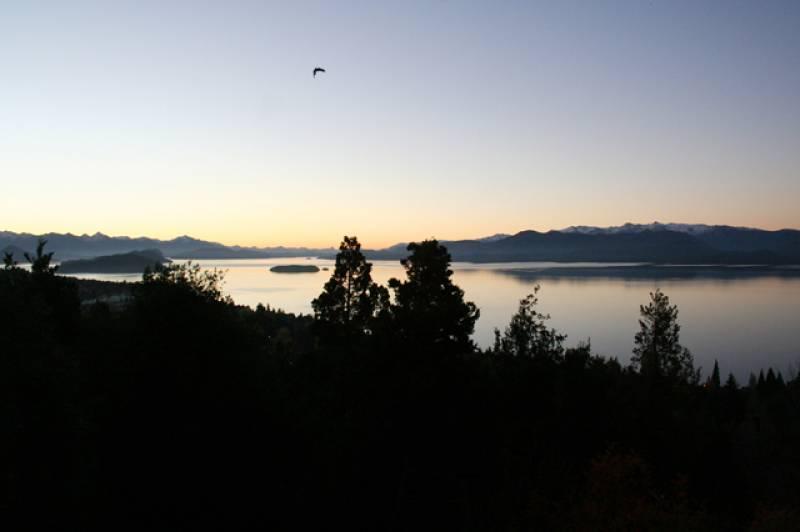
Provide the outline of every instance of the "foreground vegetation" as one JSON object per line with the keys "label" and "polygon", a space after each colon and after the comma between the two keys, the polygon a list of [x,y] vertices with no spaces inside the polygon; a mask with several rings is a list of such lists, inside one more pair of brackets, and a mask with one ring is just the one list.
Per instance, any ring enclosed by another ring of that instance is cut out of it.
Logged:
{"label": "foreground vegetation", "polygon": [[142,282],[132,285],[124,305],[80,304],[77,281],[57,275],[42,244],[31,260],[31,271],[20,269],[9,256],[0,277],[0,518],[6,529],[196,530],[334,528],[361,530],[643,530],[776,530],[800,528],[800,381],[768,370],[741,387],[732,376],[722,380],[718,367],[703,380],[680,341],[676,307],[658,290],[643,308],[631,366],[594,356],[589,345],[565,347],[565,337],[547,326],[547,317],[537,311],[537,292],[526,298],[490,350],[480,351],[469,338],[480,312],[451,281],[448,252],[434,240],[409,245],[405,279],[392,279],[387,288],[374,283],[356,238],[345,238],[329,281],[313,304],[315,316],[296,316],[260,306],[254,310],[236,305],[222,294],[222,274],[188,266],[168,266],[145,274]]}

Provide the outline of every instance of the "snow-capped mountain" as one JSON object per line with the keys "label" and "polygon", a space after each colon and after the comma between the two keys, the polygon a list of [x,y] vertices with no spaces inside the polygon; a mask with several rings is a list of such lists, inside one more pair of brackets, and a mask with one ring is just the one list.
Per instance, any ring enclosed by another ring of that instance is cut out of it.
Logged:
{"label": "snow-capped mountain", "polygon": [[493,242],[501,240],[509,237],[513,235],[503,233],[498,233],[493,235],[485,237],[475,239],[476,241],[483,242]]}
{"label": "snow-capped mountain", "polygon": [[583,226],[571,226],[558,231],[564,233],[595,234],[631,234],[640,233],[644,231],[671,231],[694,235],[698,235],[706,233],[720,226],[715,226],[703,224],[667,223],[661,223],[657,221],[650,224],[640,224],[626,223],[620,226],[605,227]]}

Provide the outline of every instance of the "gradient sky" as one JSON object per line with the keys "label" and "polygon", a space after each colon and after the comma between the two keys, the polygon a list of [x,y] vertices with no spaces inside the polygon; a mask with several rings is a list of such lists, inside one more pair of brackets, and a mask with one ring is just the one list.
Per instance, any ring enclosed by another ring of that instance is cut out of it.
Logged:
{"label": "gradient sky", "polygon": [[[756,226],[765,228],[800,227],[800,2],[793,0],[506,2],[433,1],[419,2],[77,1],[0,1],[0,231],[107,233],[169,238],[183,234],[234,244],[336,245],[343,234],[357,234],[369,247],[427,237],[462,238],[529,229],[545,230],[577,224],[604,225],[657,220]],[[329,70],[314,80],[310,73],[317,64]]]}

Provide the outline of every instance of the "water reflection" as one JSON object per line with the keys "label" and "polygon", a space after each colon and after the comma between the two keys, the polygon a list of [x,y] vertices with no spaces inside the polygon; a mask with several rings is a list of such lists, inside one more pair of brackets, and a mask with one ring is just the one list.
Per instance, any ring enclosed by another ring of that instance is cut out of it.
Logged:
{"label": "water reflection", "polygon": [[[567,343],[571,345],[581,340],[591,340],[594,351],[628,362],[637,325],[639,305],[648,301],[648,293],[660,287],[680,309],[682,343],[693,351],[697,364],[709,372],[715,358],[719,359],[723,373],[732,372],[741,380],[752,371],[770,365],[785,372],[800,361],[800,337],[796,333],[800,325],[800,269],[732,268],[723,269],[674,267],[654,269],[623,264],[601,270],[589,263],[567,268],[563,265],[539,263],[488,264],[457,263],[453,265],[455,281],[480,308],[481,316],[476,327],[475,339],[482,346],[491,345],[494,327],[504,327],[515,310],[519,300],[531,291],[535,284],[541,284],[540,305],[543,312],[551,314],[553,326],[569,335]],[[203,267],[227,270],[225,289],[237,303],[252,306],[262,303],[296,313],[311,313],[311,299],[318,295],[331,272],[283,274],[268,271],[272,265],[299,263],[331,268],[334,261],[319,259],[251,259],[198,261]],[[392,277],[403,277],[403,269],[397,261],[375,261],[373,271],[375,280],[384,284]],[[114,280],[138,280],[140,276],[92,275],[87,277]]]}

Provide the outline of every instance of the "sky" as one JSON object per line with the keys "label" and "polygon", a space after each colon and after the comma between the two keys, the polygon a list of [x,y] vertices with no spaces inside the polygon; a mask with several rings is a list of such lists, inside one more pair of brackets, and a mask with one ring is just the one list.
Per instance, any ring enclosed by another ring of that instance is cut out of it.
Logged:
{"label": "sky", "polygon": [[[353,233],[370,248],[429,237],[452,239],[581,225],[612,225],[658,221],[739,225],[774,229],[800,226],[800,2],[771,0],[525,1],[282,2],[252,1],[0,1],[0,231],[90,233],[168,238],[185,234],[229,244],[331,246]],[[316,65],[328,70],[313,79]]]}

